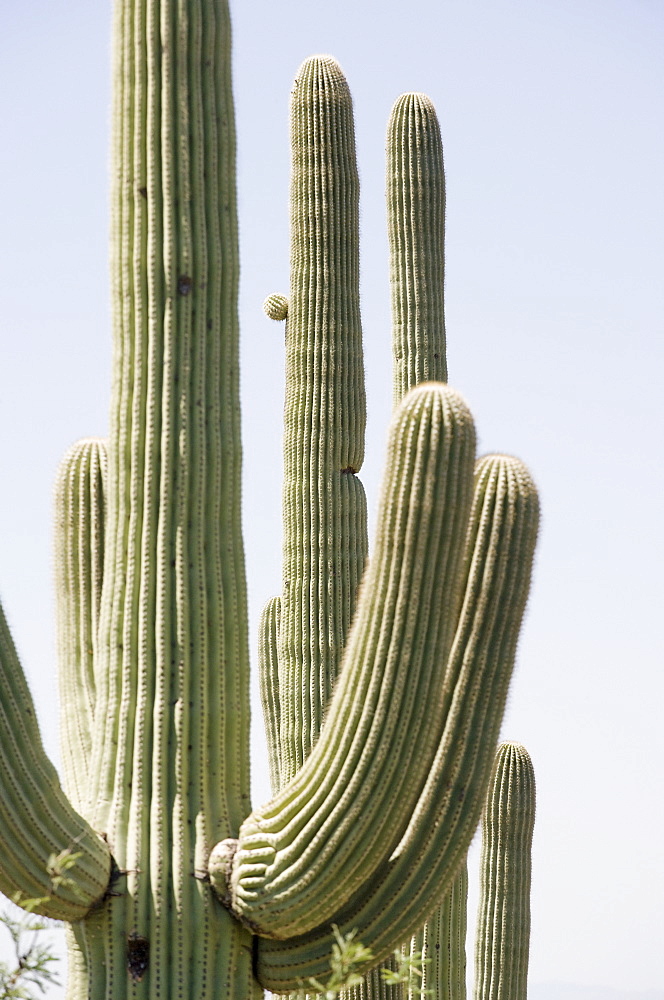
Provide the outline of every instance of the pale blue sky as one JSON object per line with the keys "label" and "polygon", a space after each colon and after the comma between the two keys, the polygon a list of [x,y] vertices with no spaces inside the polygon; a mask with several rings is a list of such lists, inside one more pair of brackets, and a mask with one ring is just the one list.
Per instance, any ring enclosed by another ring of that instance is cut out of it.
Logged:
{"label": "pale blue sky", "polygon": [[[533,590],[503,734],[529,746],[538,779],[538,808],[534,863],[531,980],[664,992],[664,864],[660,833],[664,825],[664,693],[661,627],[663,546],[662,398],[664,293],[663,102],[664,6],[657,0],[448,0],[304,2],[258,0],[233,6],[239,151],[245,464],[245,529],[253,620],[280,583],[280,457],[283,330],[261,314],[263,297],[288,288],[288,94],[297,66],[311,52],[331,52],[341,61],[354,95],[362,192],[363,298],[370,420],[364,482],[374,502],[390,408],[389,301],[383,195],[384,131],[391,104],[405,90],[425,90],[439,108],[448,180],[447,289],[450,382],[463,392],[475,412],[482,450],[513,451],[529,463],[542,490],[543,524]],[[0,81],[3,99],[0,177],[2,192],[0,378],[0,589],[53,752],[56,740],[50,504],[56,463],[73,439],[106,431],[110,356],[106,257],[110,6],[82,0],[0,0]],[[255,799],[267,795],[266,766],[256,759]]]}

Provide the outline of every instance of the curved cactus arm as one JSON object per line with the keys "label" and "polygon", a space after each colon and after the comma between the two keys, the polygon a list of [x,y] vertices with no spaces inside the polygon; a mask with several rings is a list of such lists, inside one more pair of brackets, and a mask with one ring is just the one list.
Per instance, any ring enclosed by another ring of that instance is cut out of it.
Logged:
{"label": "curved cactus arm", "polygon": [[531,854],[535,814],[535,780],[531,757],[523,746],[513,743],[502,743],[497,753],[484,815],[480,895],[475,963],[475,1000],[526,1000],[529,956],[530,916]]}
{"label": "curved cactus arm", "polygon": [[387,199],[393,332],[393,384],[395,406],[411,387],[423,381],[447,381],[446,344],[444,306],[444,252],[445,184],[442,141],[436,112],[430,99],[422,94],[405,94],[395,102],[389,121],[387,136]]}
{"label": "curved cactus arm", "polygon": [[337,674],[367,554],[366,501],[357,473],[363,463],[366,411],[359,298],[359,192],[351,95],[340,67],[330,56],[315,56],[305,61],[298,71],[291,99],[291,283],[286,331],[286,382],[283,491],[284,547],[280,642],[282,781],[287,781],[300,769],[318,738],[323,717]]}
{"label": "curved cactus arm", "polygon": [[111,871],[111,858],[108,846],[73,808],[62,790],[55,770],[43,751],[35,711],[4,615],[0,608],[0,891],[19,902],[38,899],[42,901],[32,909],[45,916],[70,921],[81,920],[94,904],[100,901],[108,889]]}
{"label": "curved cactus arm", "polygon": [[[519,629],[527,597],[538,524],[538,499],[532,480],[521,462],[504,456],[488,456],[478,463],[464,570],[464,600],[444,685],[445,731],[407,832],[391,858],[359,889],[350,904],[332,917],[344,934],[356,928],[357,936],[379,960],[411,935],[441,901],[468,848],[483,806],[514,659]],[[261,939],[257,943],[257,974],[262,984],[276,993],[294,989],[299,979],[320,975],[331,947],[329,924],[298,938],[280,942]]]}
{"label": "curved cactus arm", "polygon": [[364,581],[342,669],[319,741],[303,768],[269,805],[251,815],[242,826],[231,879],[233,912],[265,934],[284,937],[303,932],[330,918],[391,854],[406,829],[436,750],[444,722],[443,678],[460,602],[459,581],[472,488],[475,436],[471,415],[460,396],[441,384],[431,383],[413,390],[403,402],[393,421],[374,553]]}
{"label": "curved cactus arm", "polygon": [[411,975],[407,1000],[418,1000],[423,990],[436,1000],[466,1000],[466,962],[467,896],[468,880],[467,865],[464,861],[446,896],[435,912],[412,938],[407,947],[412,957],[420,953],[422,960],[422,976]]}
{"label": "curved cactus arm", "polygon": [[96,685],[94,669],[102,585],[105,520],[105,487],[107,460],[105,443],[94,438],[77,442],[66,454],[60,466],[55,493],[56,606],[59,662],[61,751],[65,790],[76,809],[84,809],[87,802]]}
{"label": "curved cactus arm", "polygon": [[260,693],[264,719],[270,772],[271,788],[275,795],[281,786],[280,710],[278,649],[280,621],[280,598],[276,597],[269,600],[262,613],[259,628],[259,677]]}

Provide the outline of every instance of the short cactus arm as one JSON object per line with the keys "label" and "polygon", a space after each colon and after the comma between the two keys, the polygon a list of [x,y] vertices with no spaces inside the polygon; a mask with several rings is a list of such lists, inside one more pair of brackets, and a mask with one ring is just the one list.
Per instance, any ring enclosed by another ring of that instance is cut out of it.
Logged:
{"label": "short cactus arm", "polygon": [[393,330],[393,381],[395,406],[409,388],[423,381],[447,381],[446,344],[444,306],[444,251],[445,185],[442,142],[436,112],[429,98],[422,94],[405,94],[397,100],[392,110],[387,133],[387,200]]}
{"label": "short cactus arm", "polygon": [[[532,480],[520,461],[502,456],[489,456],[478,463],[464,568],[465,596],[443,688],[446,720],[443,736],[409,828],[390,860],[381,866],[335,919],[343,934],[357,928],[358,937],[380,960],[415,931],[442,900],[466,852],[482,808],[515,655],[518,634],[528,592],[538,521],[538,499]],[[297,988],[298,980],[323,974],[331,945],[329,925],[288,941],[258,941],[257,973],[262,984],[277,993]]]}
{"label": "short cactus arm", "polygon": [[259,680],[261,700],[264,717],[272,793],[277,793],[281,784],[280,704],[279,686],[278,655],[281,598],[275,597],[268,602],[263,611],[259,627]]}
{"label": "short cactus arm", "polygon": [[[34,708],[4,615],[0,608],[0,891],[17,901],[42,900],[34,909],[45,916],[71,921],[81,920],[93,905],[101,900],[109,886],[111,859],[108,847],[73,808],[62,791],[56,772],[43,750]],[[69,870],[66,861],[75,857],[74,866]]]}
{"label": "short cactus arm", "polygon": [[96,687],[94,668],[102,587],[105,520],[105,488],[107,461],[105,442],[88,439],[77,443],[66,454],[61,464],[56,485],[55,503],[56,598],[60,688],[61,748],[65,788],[73,804],[80,809],[85,808],[88,788]]}
{"label": "short cactus arm", "polygon": [[476,943],[475,1000],[526,1000],[528,973],[530,926],[531,851],[535,814],[535,780],[531,757],[522,745],[504,742],[498,749],[484,815],[481,872],[480,903]]}
{"label": "short cactus arm", "polygon": [[232,879],[234,911],[263,933],[286,938],[330,919],[393,850],[408,824],[437,747],[444,723],[443,679],[458,612],[460,571],[472,486],[475,429],[465,403],[449,388],[432,383],[412,391],[397,412],[392,427],[376,545],[362,589],[341,672],[319,741],[302,770],[269,805],[251,815],[242,826]]}

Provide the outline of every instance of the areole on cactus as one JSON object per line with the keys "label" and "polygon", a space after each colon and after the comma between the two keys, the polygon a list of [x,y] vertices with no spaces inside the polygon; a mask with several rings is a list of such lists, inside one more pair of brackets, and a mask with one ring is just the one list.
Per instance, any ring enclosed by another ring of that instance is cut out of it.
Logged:
{"label": "areole on cactus", "polygon": [[[336,925],[356,932],[378,962],[420,927],[453,884],[482,810],[527,594],[537,529],[538,496],[522,463],[502,455],[476,460],[473,421],[460,394],[446,386],[443,299],[444,187],[438,125],[430,101],[416,94],[398,101],[390,127],[388,181],[395,344],[395,410],[374,550],[367,571],[366,504],[358,474],[363,460],[365,407],[359,302],[358,191],[351,98],[335,60],[314,56],[299,71],[292,101],[291,287],[288,299],[271,296],[268,312],[287,323],[283,590],[263,614],[261,666],[275,797],[253,813],[249,804],[247,619],[241,531],[237,300],[238,263],[229,17],[223,0],[115,0],[112,258],[115,347],[109,444],[85,441],[67,453],[58,483],[58,617],[64,715],[64,792],[42,749],[31,700],[3,618],[1,624],[0,888],[9,895],[42,899],[41,913],[71,922],[69,997],[247,998],[266,987],[285,993],[324,971]],[[51,858],[77,854],[67,878],[53,881]]]}

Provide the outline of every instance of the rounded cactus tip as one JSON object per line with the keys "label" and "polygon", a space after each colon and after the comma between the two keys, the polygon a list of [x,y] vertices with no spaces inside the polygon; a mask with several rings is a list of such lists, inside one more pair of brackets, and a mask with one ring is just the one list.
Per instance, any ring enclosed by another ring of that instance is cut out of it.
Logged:
{"label": "rounded cactus tip", "polygon": [[278,294],[272,294],[266,298],[263,304],[263,308],[266,315],[271,319],[277,321],[281,321],[287,319],[288,309],[288,300],[285,296]]}
{"label": "rounded cactus tip", "polygon": [[433,103],[429,96],[421,92],[408,92],[401,95],[395,102],[394,108],[416,108],[428,111],[435,111]]}

